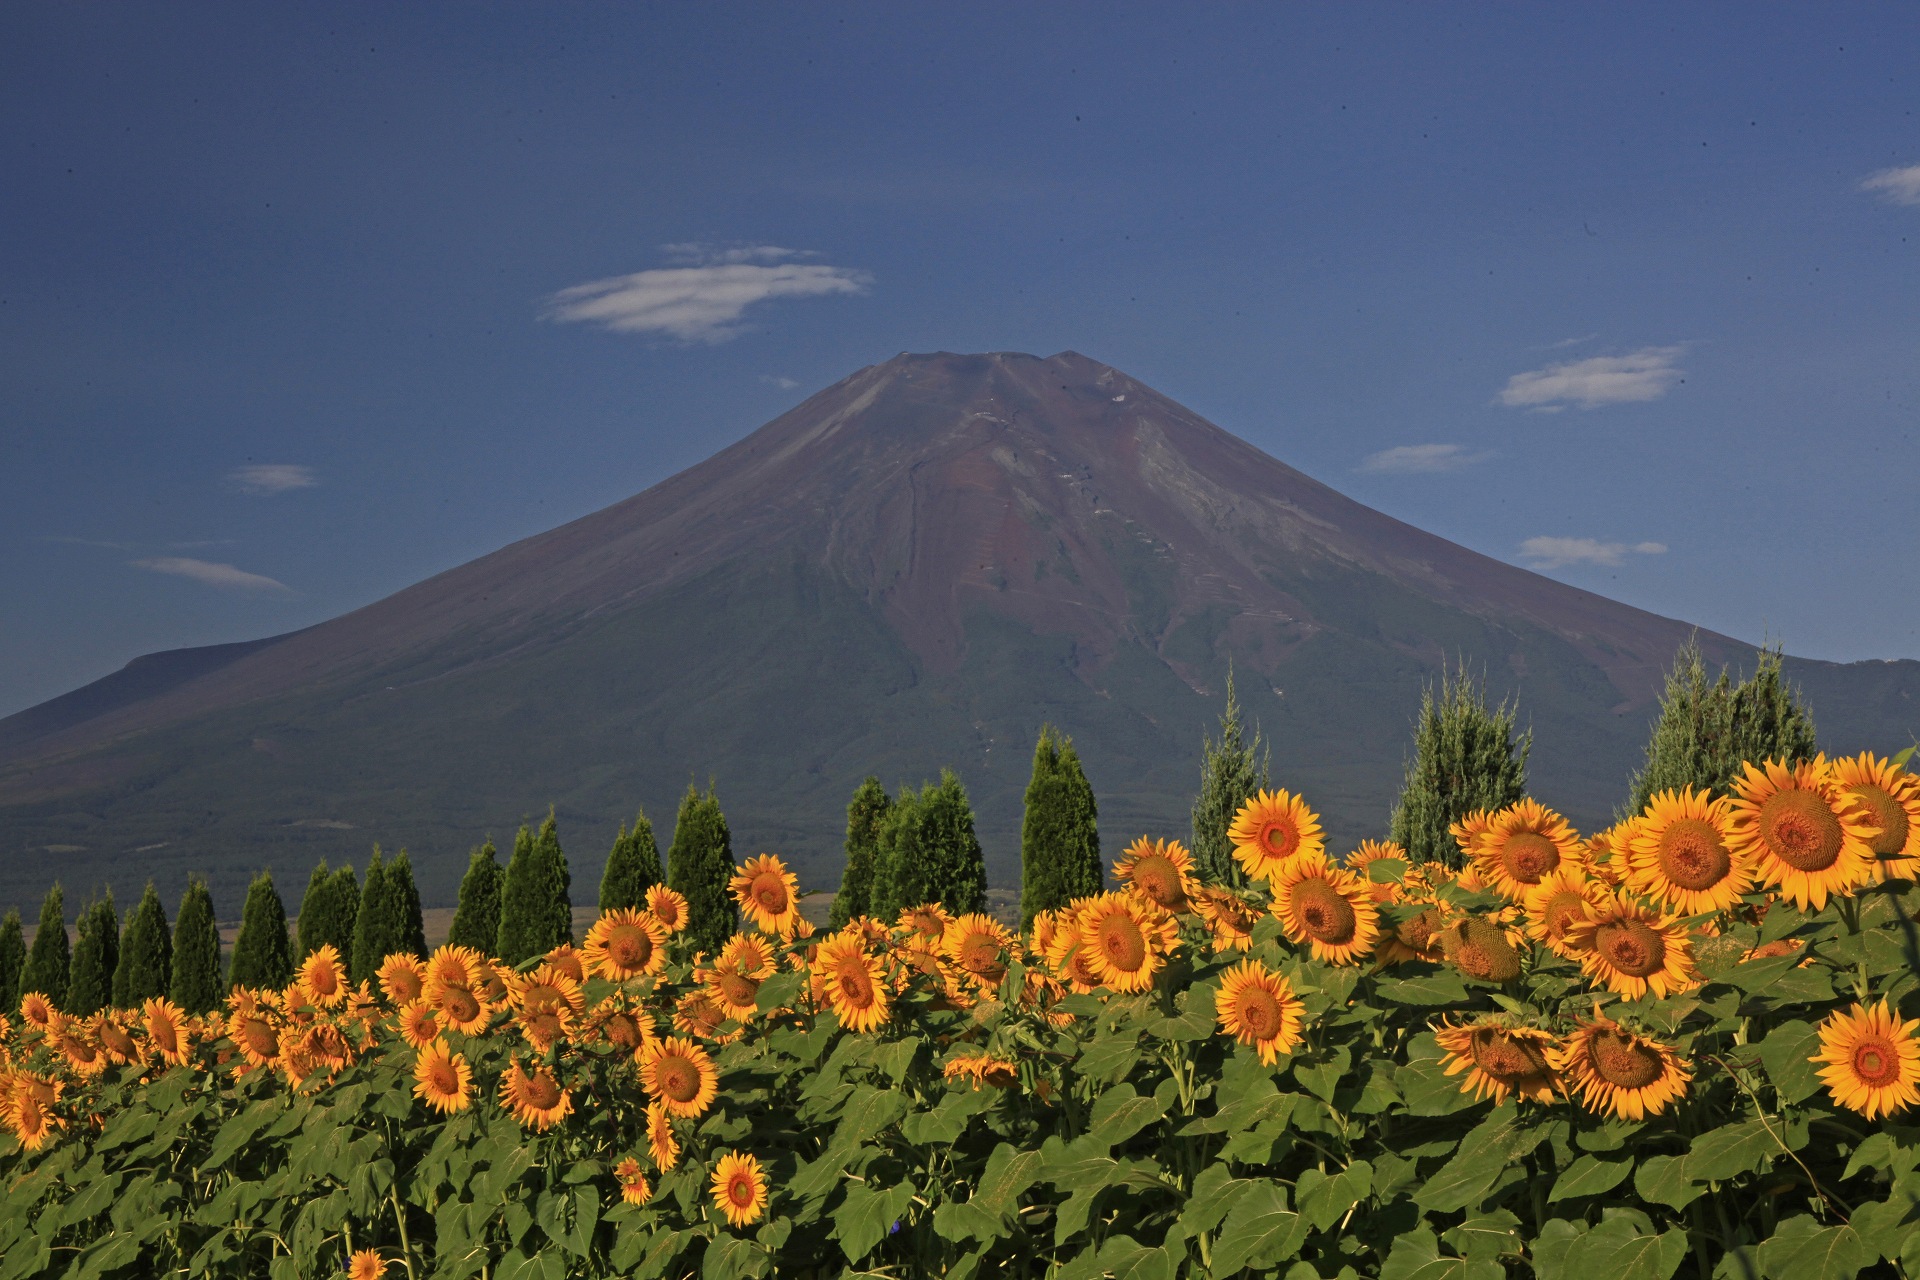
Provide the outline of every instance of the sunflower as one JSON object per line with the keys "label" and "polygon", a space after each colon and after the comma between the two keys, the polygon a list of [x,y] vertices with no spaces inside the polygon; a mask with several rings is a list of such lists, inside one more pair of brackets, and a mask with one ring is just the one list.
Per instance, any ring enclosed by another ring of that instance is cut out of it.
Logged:
{"label": "sunflower", "polygon": [[501,1082],[501,1104],[525,1127],[531,1127],[543,1132],[565,1119],[572,1111],[572,1099],[568,1090],[562,1086],[551,1068],[538,1065],[530,1074],[516,1061],[511,1063]]}
{"label": "sunflower", "polygon": [[1171,918],[1137,897],[1108,891],[1084,901],[1077,916],[1082,950],[1088,954],[1088,967],[1107,986],[1118,992],[1136,992],[1146,990],[1178,941],[1177,929]]}
{"label": "sunflower", "polygon": [[385,957],[377,975],[379,986],[388,999],[396,1008],[420,999],[424,992],[426,981],[425,966],[415,956],[402,952],[396,952]]}
{"label": "sunflower", "polygon": [[1527,890],[1522,899],[1526,936],[1563,958],[1577,961],[1579,953],[1567,942],[1567,931],[1572,925],[1590,917],[1594,900],[1601,892],[1585,875],[1580,866],[1564,863]]}
{"label": "sunflower", "polygon": [[746,1021],[758,1014],[757,998],[762,979],[745,970],[736,962],[724,960],[715,963],[707,972],[705,989],[710,998],[731,1018],[737,1021]]}
{"label": "sunflower", "polygon": [[529,1044],[536,1051],[544,1055],[553,1050],[555,1046],[571,1036],[575,1028],[575,1019],[564,1005],[557,1007],[546,1006],[526,1008],[515,1016],[514,1021]]}
{"label": "sunflower", "polygon": [[717,1093],[717,1072],[706,1050],[688,1038],[673,1036],[643,1048],[639,1061],[641,1083],[648,1095],[677,1117],[696,1118],[709,1108]]}
{"label": "sunflower", "polygon": [[588,973],[582,953],[574,948],[570,942],[554,947],[543,958],[544,964],[563,973],[577,983],[584,983],[587,979]]}
{"label": "sunflower", "polygon": [[1395,924],[1391,933],[1385,934],[1377,946],[1376,962],[1382,966],[1417,961],[1437,963],[1445,958],[1439,935],[1445,921],[1439,905],[1413,902],[1404,905],[1420,908],[1415,914]]}
{"label": "sunflower", "polygon": [[654,1101],[646,1105],[648,1147],[650,1156],[656,1168],[662,1172],[669,1172],[677,1166],[681,1148],[672,1127],[670,1112],[664,1102]]}
{"label": "sunflower", "polygon": [[13,1078],[7,1091],[0,1095],[0,1117],[13,1132],[25,1150],[32,1151],[39,1150],[63,1128],[65,1121],[51,1110],[62,1090],[60,1083],[35,1075],[21,1074]]}
{"label": "sunflower", "polygon": [[1870,809],[1838,784],[1822,759],[1791,765],[1769,760],[1763,767],[1748,763],[1736,783],[1731,812],[1732,847],[1753,860],[1764,883],[1802,909],[1822,910],[1830,896],[1850,896],[1854,889],[1874,878],[1877,863],[1872,844],[1878,829]]}
{"label": "sunflower", "polygon": [[440,1014],[445,1025],[468,1035],[478,1035],[486,1029],[492,1017],[493,1007],[468,987],[450,984],[428,987],[429,998]]}
{"label": "sunflower", "polygon": [[666,964],[667,930],[652,914],[625,907],[601,915],[590,928],[585,941],[583,955],[588,970],[608,980],[617,982],[657,974]]}
{"label": "sunflower", "polygon": [[1699,983],[1686,930],[1675,920],[1618,893],[1597,896],[1588,917],[1568,925],[1566,938],[1589,978],[1632,1000],[1650,993],[1660,998],[1693,987]]}
{"label": "sunflower", "polygon": [[1485,832],[1476,839],[1472,862],[1486,886],[1510,901],[1518,901],[1526,891],[1562,864],[1579,862],[1583,843],[1569,824],[1557,813],[1527,798],[1494,813]]}
{"label": "sunflower", "polygon": [[1334,867],[1321,855],[1306,855],[1293,858],[1274,876],[1272,911],[1280,920],[1287,937],[1296,944],[1310,944],[1313,957],[1326,963],[1351,964],[1372,953],[1380,935],[1378,911],[1363,883],[1351,873]]}
{"label": "sunflower", "polygon": [[732,1151],[720,1158],[711,1179],[711,1190],[716,1206],[734,1227],[748,1226],[764,1215],[768,1202],[768,1182],[755,1156]]}
{"label": "sunflower", "polygon": [[1324,855],[1325,845],[1319,819],[1301,798],[1283,789],[1276,792],[1261,790],[1240,808],[1229,827],[1228,836],[1234,847],[1233,854],[1250,876],[1270,881],[1285,863],[1297,856]]}
{"label": "sunflower", "polygon": [[762,854],[741,864],[729,884],[730,890],[744,912],[762,932],[787,937],[792,935],[798,918],[798,880],[776,855]]}
{"label": "sunflower", "polygon": [[1245,952],[1251,948],[1253,929],[1261,917],[1258,910],[1230,890],[1219,886],[1199,885],[1191,898],[1195,910],[1211,933],[1211,946],[1215,952],[1234,950]]}
{"label": "sunflower", "polygon": [[655,1036],[651,1016],[604,1000],[594,1011],[590,1028],[615,1049],[631,1053]]}
{"label": "sunflower", "polygon": [[143,1003],[141,1010],[148,1039],[155,1053],[168,1065],[185,1065],[191,1046],[186,1017],[172,1001],[164,998],[150,998]]}
{"label": "sunflower", "polygon": [[689,907],[686,897],[663,884],[657,884],[646,890],[645,905],[647,912],[653,916],[670,935],[681,931],[686,927],[689,916]]}
{"label": "sunflower", "polygon": [[1446,1055],[1444,1073],[1448,1076],[1468,1072],[1460,1092],[1471,1094],[1476,1101],[1489,1096],[1498,1104],[1513,1094],[1539,1102],[1551,1102],[1560,1080],[1549,1058],[1555,1047],[1552,1035],[1537,1028],[1507,1026],[1495,1019],[1483,1018],[1466,1025],[1441,1024],[1435,1035]]}
{"label": "sunflower", "polygon": [[278,1030],[270,1019],[266,1010],[255,1005],[237,1009],[227,1023],[227,1033],[241,1052],[250,1067],[259,1068],[274,1065],[280,1057],[280,1043]]}
{"label": "sunflower", "polygon": [[1920,1021],[1903,1020],[1884,999],[1872,1008],[1856,1003],[1851,1011],[1835,1011],[1820,1027],[1820,1052],[1809,1060],[1822,1065],[1819,1072],[1836,1103],[1872,1119],[1894,1115],[1920,1102]]}
{"label": "sunflower", "polygon": [[543,963],[528,975],[511,977],[508,987],[509,1000],[525,1012],[554,1012],[571,1018],[584,1013],[585,1003],[579,982],[563,969],[549,963]]}
{"label": "sunflower", "polygon": [[388,1264],[382,1257],[377,1249],[367,1248],[353,1252],[350,1257],[347,1273],[348,1280],[378,1280],[388,1268]]}
{"label": "sunflower", "polygon": [[78,1019],[63,1017],[54,1026],[51,1033],[54,1046],[74,1072],[83,1077],[97,1076],[107,1069],[109,1061],[105,1051],[88,1031],[85,1023]]}
{"label": "sunflower", "polygon": [[907,933],[907,946],[926,951],[939,952],[948,932],[955,923],[954,917],[937,901],[902,909],[897,919],[895,927]]}
{"label": "sunflower", "polygon": [[437,986],[456,986],[470,989],[476,986],[487,968],[484,957],[472,948],[456,945],[444,945],[433,952],[425,967],[425,987],[428,991]]}
{"label": "sunflower", "polygon": [[1467,975],[1487,982],[1504,983],[1519,977],[1522,961],[1502,928],[1483,917],[1466,917],[1443,927],[1438,934],[1439,945],[1445,960]]}
{"label": "sunflower", "polygon": [[1255,1047],[1263,1064],[1271,1065],[1282,1055],[1290,1053],[1299,1042],[1304,1006],[1295,995],[1288,980],[1256,960],[1246,959],[1225,971],[1215,999],[1216,1014],[1222,1034],[1235,1038],[1239,1043]]}
{"label": "sunflower", "polygon": [[424,1000],[416,1000],[401,1007],[395,1014],[395,1023],[402,1038],[408,1045],[418,1050],[437,1039],[443,1029],[438,1009]]}
{"label": "sunflower", "polygon": [[49,1028],[56,1011],[48,997],[39,991],[30,991],[21,996],[20,1011],[26,1022],[43,1031]]}
{"label": "sunflower", "polygon": [[1487,832],[1494,816],[1494,810],[1482,809],[1469,812],[1460,819],[1449,823],[1449,832],[1468,863],[1473,860],[1478,842]]}
{"label": "sunflower", "polygon": [[1730,800],[1712,798],[1705,790],[1690,789],[1659,791],[1632,827],[1625,848],[1624,887],[1683,916],[1723,910],[1735,904],[1750,886],[1752,873],[1749,857],[1735,853],[1730,844]]}
{"label": "sunflower", "polygon": [[1683,1096],[1692,1074],[1669,1046],[1637,1034],[1601,1016],[1596,1005],[1593,1021],[1579,1023],[1564,1045],[1553,1052],[1552,1062],[1571,1090],[1577,1090],[1588,1109],[1621,1119],[1637,1121],[1661,1113],[1671,1102]]}
{"label": "sunflower", "polygon": [[1046,958],[1055,973],[1076,993],[1089,993],[1099,988],[1102,980],[1092,963],[1091,949],[1085,943],[1076,918],[1069,917],[1057,924],[1050,939]]}
{"label": "sunflower", "polygon": [[976,1091],[983,1086],[1006,1088],[1018,1082],[1018,1066],[1015,1062],[983,1052],[967,1050],[954,1055],[943,1067],[943,1078],[949,1081],[968,1080]]}
{"label": "sunflower", "polygon": [[413,1073],[415,1081],[413,1092],[417,1097],[444,1115],[467,1109],[471,1101],[472,1072],[464,1056],[450,1051],[444,1041],[434,1040],[419,1050]]}
{"label": "sunflower", "polygon": [[[1396,842],[1367,839],[1346,856],[1343,864],[1345,869],[1353,873],[1368,889],[1369,894],[1376,903],[1395,900],[1406,878],[1414,875],[1411,860],[1403,847]],[[1391,881],[1375,883],[1371,880],[1368,869],[1374,862],[1399,861],[1406,867],[1401,884]]]}
{"label": "sunflower", "polygon": [[1630,817],[1615,826],[1590,836],[1582,848],[1581,860],[1589,876],[1600,883],[1617,888],[1623,884],[1628,862],[1627,852],[1638,824],[1638,818]]}
{"label": "sunflower", "polygon": [[1142,836],[1126,849],[1112,867],[1115,878],[1152,902],[1162,911],[1179,912],[1188,910],[1190,894],[1193,888],[1191,854],[1178,840],[1151,840]]}
{"label": "sunflower", "polygon": [[652,1189],[639,1161],[630,1155],[618,1163],[613,1171],[621,1190],[621,1196],[624,1203],[637,1206],[646,1204],[652,1196]]}
{"label": "sunflower", "polygon": [[946,927],[940,948],[951,964],[975,980],[988,985],[996,984],[1005,973],[1007,953],[1014,940],[1004,927],[984,913],[968,913]]}
{"label": "sunflower", "polygon": [[674,1028],[688,1035],[695,1035],[723,1044],[738,1038],[740,1031],[725,1033],[722,1029],[730,1019],[726,1011],[700,987],[684,993],[676,1003],[673,1019]]}
{"label": "sunflower", "polygon": [[[742,973],[761,980],[773,976],[777,967],[776,956],[764,938],[752,934],[736,933],[721,950],[717,963],[733,965]],[[879,931],[879,940],[885,940],[885,929]]]}
{"label": "sunflower", "polygon": [[124,1065],[142,1058],[139,1046],[121,1023],[117,1011],[98,1013],[89,1023],[89,1033],[113,1065]]}
{"label": "sunflower", "polygon": [[1835,783],[1869,813],[1879,832],[1868,841],[1876,860],[1880,880],[1920,878],[1920,777],[1868,751],[1858,756],[1835,760],[1830,766]]}
{"label": "sunflower", "polygon": [[327,942],[301,961],[296,980],[299,1000],[318,1008],[331,1008],[344,998],[349,984],[339,952],[333,944]]}
{"label": "sunflower", "polygon": [[818,946],[810,971],[810,977],[822,999],[833,1011],[845,1027],[857,1032],[870,1032],[885,1024],[890,1015],[890,997],[879,962],[865,950],[862,935],[855,933],[844,933]]}

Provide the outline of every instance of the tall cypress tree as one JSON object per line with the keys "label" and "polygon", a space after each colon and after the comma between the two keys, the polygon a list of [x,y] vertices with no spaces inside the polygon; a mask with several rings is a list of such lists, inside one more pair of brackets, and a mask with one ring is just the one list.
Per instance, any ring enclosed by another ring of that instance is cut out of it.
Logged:
{"label": "tall cypress tree", "polygon": [[1525,795],[1526,763],[1532,743],[1532,733],[1515,736],[1516,708],[1511,701],[1489,709],[1481,689],[1464,668],[1451,676],[1443,667],[1437,693],[1432,685],[1424,689],[1416,728],[1414,757],[1406,767],[1403,789],[1390,817],[1391,839],[1405,848],[1415,863],[1432,860],[1454,867],[1463,866],[1465,855],[1449,832],[1449,826],[1475,810],[1504,808]]}
{"label": "tall cypress tree", "polygon": [[712,782],[704,797],[691,785],[680,807],[669,852],[670,886],[687,898],[689,914],[687,934],[697,950],[716,955],[737,927],[737,908],[728,888],[733,871],[730,832]]}
{"label": "tall cypress tree", "polygon": [[534,845],[535,862],[548,912],[545,951],[564,944],[571,944],[573,938],[569,867],[558,836],[556,818],[552,808],[536,835]]}
{"label": "tall cypress tree", "polygon": [[[571,937],[571,907],[567,895],[564,856],[558,854],[557,832],[549,843],[523,825],[516,838],[515,851],[506,868],[502,883],[499,930],[495,954],[512,965],[542,955]],[[551,815],[543,827],[543,834],[553,822]]]}
{"label": "tall cypress tree", "polygon": [[274,885],[270,872],[263,871],[250,885],[231,959],[229,984],[258,988],[281,988],[290,981],[293,973],[292,947],[283,903]]}
{"label": "tall cypress tree", "polygon": [[139,1008],[146,999],[168,996],[171,987],[172,941],[163,906],[153,883],[149,881],[140,901],[129,914],[120,941],[118,963],[113,976],[112,1001],[116,1008],[129,1009]]}
{"label": "tall cypress tree", "polygon": [[43,901],[33,942],[20,982],[20,993],[38,992],[57,1004],[65,1000],[70,978],[70,943],[66,929],[63,887],[56,882]]}
{"label": "tall cypress tree", "polygon": [[1021,845],[1022,869],[1021,928],[1030,928],[1035,914],[1061,907],[1076,898],[1098,893],[1104,881],[1097,825],[1097,806],[1071,741],[1051,725],[1043,725],[1037,742],[1030,781],[1026,792]]}
{"label": "tall cypress tree", "polygon": [[928,861],[928,888],[930,896],[937,899],[953,914],[986,910],[986,875],[982,850],[977,840],[971,803],[955,772],[943,768],[939,783],[924,790],[920,810],[921,842]]}
{"label": "tall cypress tree", "polygon": [[190,881],[179,908],[174,927],[171,995],[172,1001],[188,1014],[203,1015],[217,1007],[225,990],[221,974],[221,943],[213,901],[206,882],[195,876]]}
{"label": "tall cypress tree", "polygon": [[832,905],[830,927],[840,929],[854,917],[871,914],[874,880],[881,831],[891,806],[890,798],[876,776],[869,775],[855,792],[849,804],[842,883]]}
{"label": "tall cypress tree", "polygon": [[928,866],[921,845],[922,825],[921,816],[922,798],[927,788],[918,793],[904,785],[877,822],[875,861],[869,911],[875,918],[891,922],[904,909],[924,903],[938,895],[929,891]]}
{"label": "tall cypress tree", "polygon": [[495,954],[499,933],[503,871],[497,861],[497,852],[490,838],[483,845],[471,852],[469,866],[460,885],[456,909],[447,941],[448,945],[467,946],[487,955]]}
{"label": "tall cypress tree", "polygon": [[90,902],[80,915],[64,1010],[77,1016],[89,1016],[107,1007],[112,997],[113,976],[118,960],[119,923],[109,889],[104,895]]}
{"label": "tall cypress tree", "polygon": [[21,979],[26,965],[26,950],[21,919],[17,909],[8,912],[4,920],[0,920],[0,1013],[10,1016],[18,1009],[21,993]]}
{"label": "tall cypress tree", "polygon": [[385,890],[389,903],[388,910],[394,922],[396,941],[390,952],[382,954],[382,960],[394,950],[424,959],[427,955],[422,908],[407,851],[403,848],[385,870]]}
{"label": "tall cypress tree", "polygon": [[601,914],[623,909],[636,909],[643,906],[647,890],[660,883],[663,877],[656,839],[650,822],[642,809],[637,815],[631,832],[623,825],[610,852],[600,883],[598,909]]}
{"label": "tall cypress tree", "polygon": [[375,978],[386,955],[401,949],[402,922],[396,909],[397,904],[388,887],[390,868],[384,861],[380,847],[376,844],[370,859],[355,920],[355,928],[350,952],[343,953],[347,959],[350,980],[355,983]]}
{"label": "tall cypress tree", "polygon": [[295,959],[301,961],[325,945],[333,945],[343,958],[351,958],[361,894],[359,883],[350,864],[330,872],[323,859],[312,873],[297,919],[298,944]]}
{"label": "tall cypress tree", "polygon": [[1226,679],[1226,702],[1220,722],[1218,741],[1203,736],[1203,754],[1200,790],[1191,807],[1192,851],[1196,875],[1206,882],[1244,887],[1248,879],[1233,854],[1228,832],[1235,815],[1254,794],[1270,787],[1270,747],[1264,748],[1257,726],[1250,740],[1245,736],[1231,662]]}

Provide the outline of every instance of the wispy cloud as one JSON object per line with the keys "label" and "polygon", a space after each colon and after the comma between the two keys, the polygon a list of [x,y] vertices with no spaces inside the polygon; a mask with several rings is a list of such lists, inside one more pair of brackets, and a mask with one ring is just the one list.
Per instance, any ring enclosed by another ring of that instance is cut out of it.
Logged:
{"label": "wispy cloud", "polygon": [[1539,568],[1554,568],[1572,564],[1615,566],[1621,565],[1627,555],[1662,555],[1669,549],[1664,544],[1648,541],[1631,544],[1604,542],[1591,538],[1537,536],[1525,540],[1520,546],[1520,555]]}
{"label": "wispy cloud", "polygon": [[1662,397],[1685,376],[1675,363],[1685,350],[1683,345],[1644,348],[1623,356],[1603,356],[1550,364],[1541,369],[1513,375],[1496,400],[1502,405],[1542,412],[1559,412],[1570,404],[1586,410],[1611,404],[1652,401]]}
{"label": "wispy cloud", "polygon": [[799,381],[789,377],[774,375],[761,375],[759,380],[782,390],[793,390],[801,385]]}
{"label": "wispy cloud", "polygon": [[1920,206],[1920,165],[1881,170],[1864,179],[1859,185],[1862,190],[1878,193],[1890,203],[1909,206]]}
{"label": "wispy cloud", "polygon": [[1364,472],[1391,473],[1430,473],[1456,471],[1488,457],[1487,452],[1471,452],[1464,445],[1449,443],[1431,443],[1393,447],[1370,455],[1361,462],[1358,469]]}
{"label": "wispy cloud", "polygon": [[747,331],[741,317],[748,307],[772,299],[863,293],[873,281],[869,272],[796,260],[819,255],[773,246],[716,248],[689,243],[663,246],[670,260],[684,264],[591,281],[559,291],[548,298],[544,318],[563,323],[587,323],[618,332],[661,334],[687,342],[721,343]]}
{"label": "wispy cloud", "polygon": [[290,464],[250,464],[228,472],[227,481],[242,492],[258,496],[272,496],[292,490],[316,487],[320,482],[312,467]]}
{"label": "wispy cloud", "polygon": [[291,594],[290,588],[273,578],[245,571],[232,565],[184,557],[154,557],[138,559],[128,562],[134,567],[160,573],[185,577],[213,587],[229,590]]}

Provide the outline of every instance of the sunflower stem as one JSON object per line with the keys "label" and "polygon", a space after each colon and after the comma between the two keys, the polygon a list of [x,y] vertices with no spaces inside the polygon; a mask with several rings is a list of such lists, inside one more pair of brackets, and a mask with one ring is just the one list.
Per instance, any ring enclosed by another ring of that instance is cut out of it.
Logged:
{"label": "sunflower stem", "polygon": [[397,1177],[390,1185],[390,1198],[394,1211],[403,1253],[402,1258],[409,1280],[415,1280],[415,1270],[404,1208],[399,1195]]}

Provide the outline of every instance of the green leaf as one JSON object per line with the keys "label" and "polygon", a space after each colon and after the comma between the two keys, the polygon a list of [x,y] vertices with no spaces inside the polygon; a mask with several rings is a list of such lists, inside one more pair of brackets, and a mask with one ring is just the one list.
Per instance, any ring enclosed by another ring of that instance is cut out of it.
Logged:
{"label": "green leaf", "polygon": [[1758,1047],[1759,1056],[1782,1104],[1798,1102],[1814,1094],[1822,1085],[1816,1064],[1810,1060],[1819,1050],[1819,1032],[1817,1026],[1807,1021],[1791,1020],[1776,1027]]}
{"label": "green leaf", "polygon": [[846,1151],[875,1137],[904,1116],[909,1106],[906,1096],[897,1090],[876,1088],[869,1085],[859,1085],[843,1106],[840,1122],[833,1135],[832,1147]]}
{"label": "green leaf", "polygon": [[1726,1181],[1748,1171],[1765,1171],[1782,1153],[1781,1144],[1773,1134],[1780,1133],[1790,1138],[1778,1124],[1770,1132],[1768,1122],[1754,1119],[1725,1126],[1694,1139],[1686,1158],[1688,1176],[1696,1181],[1709,1182]]}
{"label": "green leaf", "polygon": [[1304,1217],[1288,1209],[1285,1190],[1280,1184],[1260,1180],[1240,1195],[1214,1246],[1211,1270],[1215,1277],[1231,1276],[1248,1267],[1270,1268],[1295,1255],[1304,1242],[1309,1227]]}
{"label": "green leaf", "polygon": [[1374,991],[1380,999],[1398,1004],[1425,1007],[1450,1007],[1464,1004],[1468,998],[1467,988],[1451,969],[1440,969],[1430,974],[1396,979],[1381,982]]}
{"label": "green leaf", "polygon": [[1373,1166],[1365,1160],[1358,1160],[1331,1177],[1317,1169],[1308,1169],[1298,1177],[1295,1187],[1295,1202],[1300,1213],[1311,1221],[1316,1229],[1327,1230],[1370,1193]]}
{"label": "green leaf", "polygon": [[991,1091],[983,1089],[954,1088],[930,1111],[913,1112],[901,1121],[901,1133],[916,1146],[949,1146],[962,1135],[973,1117],[990,1108],[994,1099]]}
{"label": "green leaf", "polygon": [[1038,1179],[1044,1160],[1043,1154],[1036,1150],[1022,1150],[1003,1142],[997,1146],[989,1157],[969,1204],[997,1217],[1004,1217],[1012,1212],[1019,1196]]}
{"label": "green leaf", "polygon": [[1682,1210],[1706,1191],[1704,1184],[1696,1181],[1690,1176],[1686,1157],[1657,1156],[1644,1161],[1634,1175],[1634,1186],[1644,1200]]}
{"label": "green leaf", "polygon": [[1209,1164],[1198,1176],[1179,1219],[1179,1227],[1192,1236],[1200,1236],[1212,1231],[1231,1211],[1240,1196],[1260,1183],[1256,1180],[1234,1178],[1225,1163]]}
{"label": "green leaf", "polygon": [[1473,1208],[1491,1190],[1501,1175],[1547,1136],[1544,1127],[1519,1125],[1511,1106],[1498,1109],[1463,1139],[1454,1157],[1438,1171],[1415,1193],[1414,1201],[1428,1211],[1449,1212]]}
{"label": "green leaf", "polygon": [[1351,1053],[1345,1045],[1334,1047],[1324,1061],[1314,1062],[1295,1061],[1293,1068],[1294,1077],[1314,1095],[1330,1103],[1337,1088],[1346,1075],[1351,1062]]}
{"label": "green leaf", "polygon": [[912,1202],[914,1187],[911,1182],[904,1182],[890,1189],[878,1190],[865,1183],[849,1183],[844,1201],[833,1215],[834,1232],[849,1263],[858,1265],[890,1232]]}
{"label": "green leaf", "polygon": [[736,1280],[740,1277],[757,1277],[767,1275],[772,1269],[773,1260],[769,1252],[754,1241],[723,1234],[708,1246],[702,1268],[702,1280]]}
{"label": "green leaf", "polygon": [[1082,1077],[1097,1083],[1105,1083],[1121,1079],[1131,1070],[1139,1056],[1138,1033],[1131,1031],[1124,1034],[1112,1034],[1097,1039],[1082,1051],[1075,1064]]}
{"label": "green leaf", "polygon": [[1822,1227],[1810,1217],[1800,1216],[1781,1224],[1773,1237],[1760,1245],[1759,1254],[1762,1269],[1769,1280],[1851,1280],[1860,1269],[1876,1261],[1876,1255],[1864,1246],[1851,1226]]}
{"label": "green leaf", "polygon": [[1380,1273],[1380,1280],[1504,1280],[1505,1270],[1499,1262],[1486,1259],[1469,1260],[1464,1258],[1442,1255],[1438,1239],[1424,1227],[1396,1238],[1386,1262]]}
{"label": "green leaf", "polygon": [[1443,1234],[1443,1241],[1468,1260],[1491,1259],[1523,1253],[1525,1244],[1520,1231],[1520,1218],[1505,1209],[1487,1215],[1470,1218]]}
{"label": "green leaf", "polygon": [[1602,1160],[1590,1153],[1579,1157],[1558,1176],[1548,1196],[1548,1203],[1583,1196],[1601,1194],[1611,1190],[1633,1172],[1632,1159]]}
{"label": "green leaf", "polygon": [[1379,858],[1367,864],[1367,878],[1370,883],[1381,884],[1402,882],[1408,870],[1408,863],[1404,860],[1392,858]]}
{"label": "green leaf", "polygon": [[1131,1084],[1122,1083],[1107,1090],[1096,1103],[1090,1119],[1088,1131],[1074,1146],[1086,1149],[1104,1151],[1126,1141],[1164,1116],[1166,1104],[1157,1098],[1138,1094]]}

